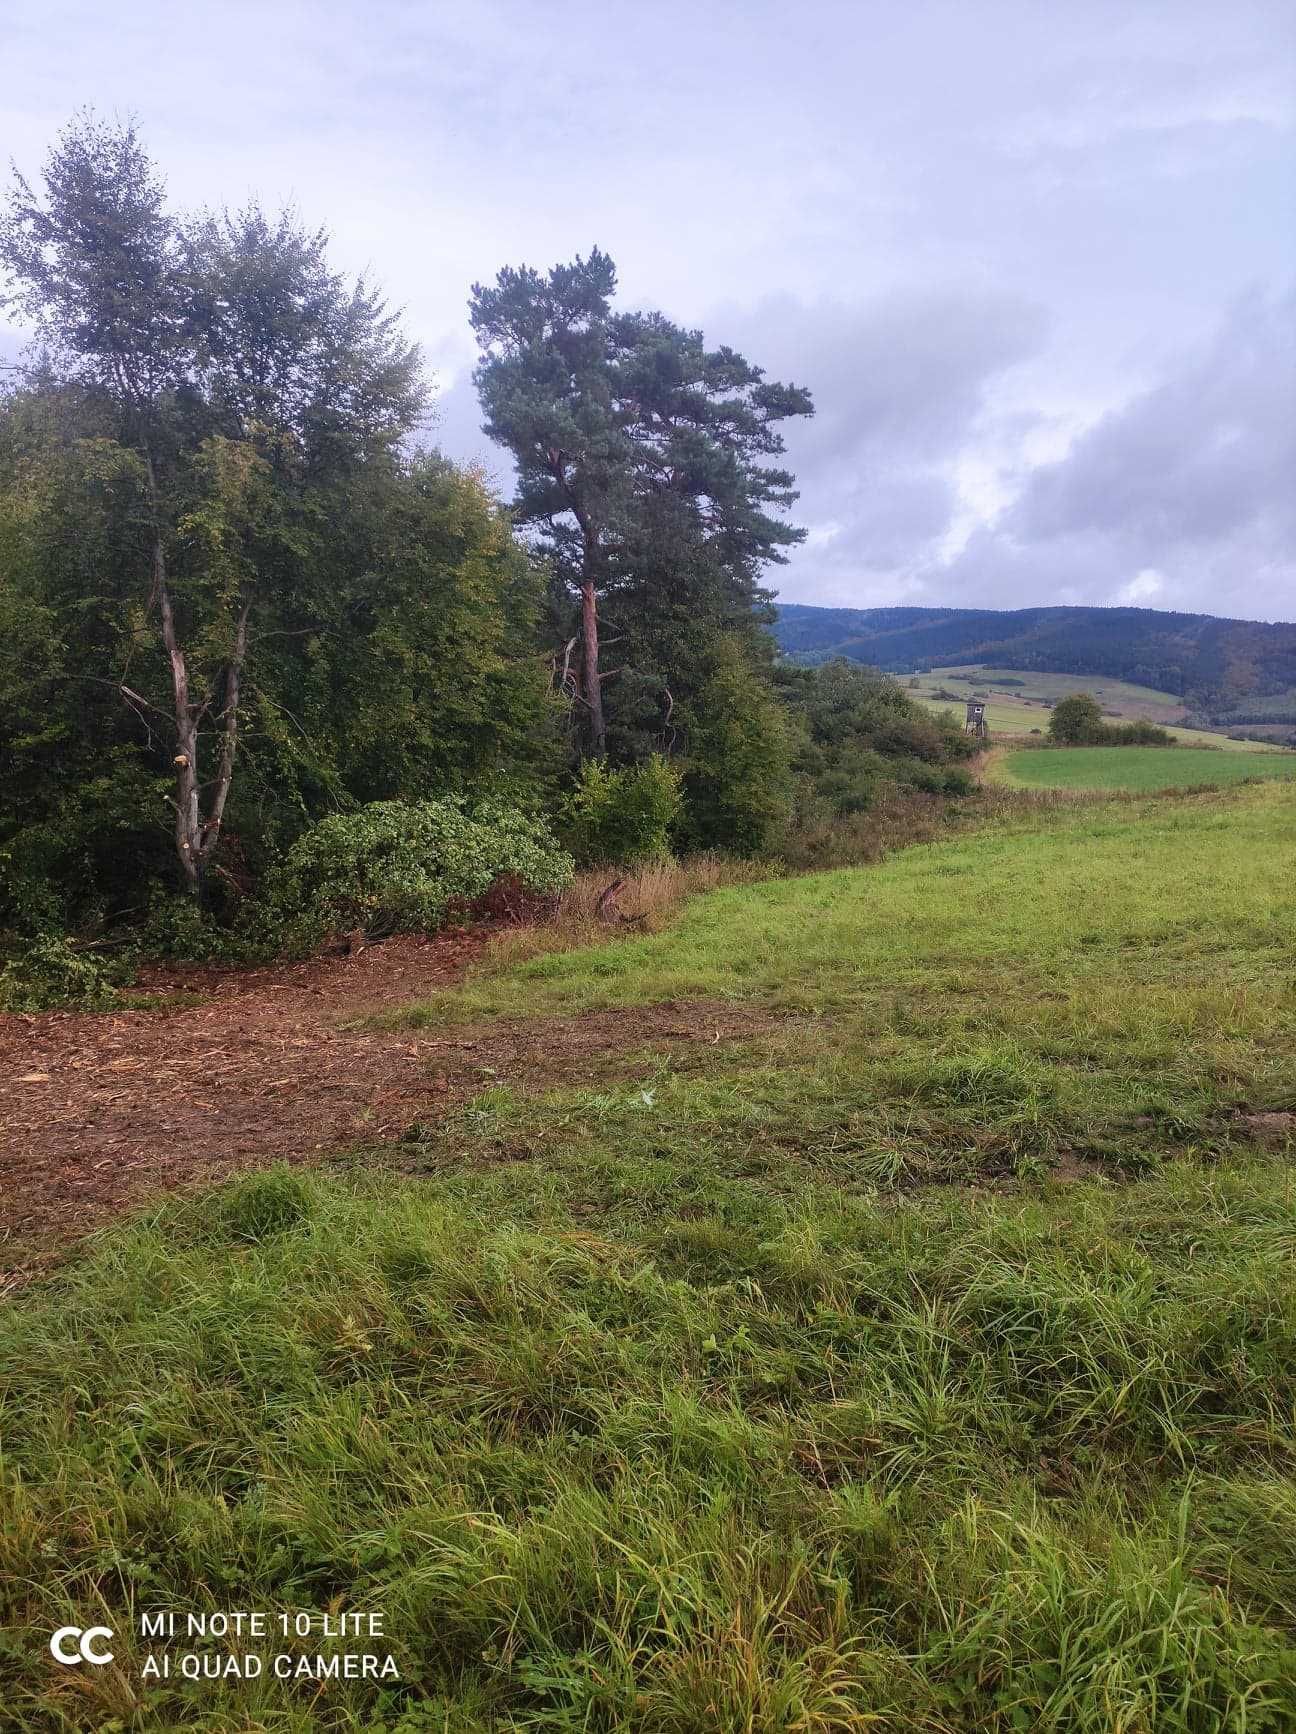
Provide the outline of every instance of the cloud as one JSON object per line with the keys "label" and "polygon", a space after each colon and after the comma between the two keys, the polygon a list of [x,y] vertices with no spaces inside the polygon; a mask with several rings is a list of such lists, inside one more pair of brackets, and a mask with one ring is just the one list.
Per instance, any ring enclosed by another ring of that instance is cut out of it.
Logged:
{"label": "cloud", "polygon": [[731,342],[772,376],[811,386],[817,409],[811,421],[785,423],[788,457],[802,494],[794,516],[810,533],[780,580],[780,590],[791,599],[851,602],[861,586],[890,598],[911,592],[919,569],[934,561],[964,507],[959,464],[986,410],[989,389],[1004,373],[1040,350],[1047,333],[1047,317],[1038,303],[1004,292],[944,287],[886,296],[859,303],[770,298],[749,309],[722,306],[704,322],[709,340]]}
{"label": "cloud", "polygon": [[1152,605],[1157,597],[1165,593],[1166,581],[1163,575],[1152,568],[1146,568],[1118,590],[1113,600],[1118,604],[1130,606],[1143,606]]}
{"label": "cloud", "polygon": [[1109,600],[1157,572],[1160,603],[1289,615],[1293,530],[1275,474],[1291,452],[1275,289],[1295,273],[1296,24],[1285,0],[1176,0],[1172,8],[1105,0],[893,0],[876,7],[808,0],[795,17],[773,0],[705,8],[692,0],[569,0],[560,29],[580,55],[556,53],[554,16],[520,0],[487,0],[463,9],[391,0],[227,4],[176,9],[157,0],[49,0],[44,8],[13,8],[0,110],[8,153],[29,173],[77,105],[137,115],[178,205],[288,199],[331,230],[338,267],[373,272],[424,347],[443,388],[436,437],[453,456],[482,460],[508,489],[508,462],[484,441],[470,381],[469,286],[509,263],[549,264],[600,243],[618,262],[626,305],[653,306],[814,391],[820,414],[788,439],[811,539],[776,576],[786,594],[807,602]]}
{"label": "cloud", "polygon": [[1012,515],[1012,528],[1028,540],[1044,540],[1099,526],[1153,552],[1157,546],[1208,543],[1269,519],[1275,530],[1296,530],[1292,484],[1296,464],[1296,294],[1273,300],[1253,293],[1232,310],[1211,342],[1169,377],[1096,423],[1060,462],[1035,470]]}
{"label": "cloud", "polygon": [[1296,605],[1296,292],[1272,298],[1254,292],[1235,304],[1211,339],[1155,385],[1097,421],[1060,460],[1030,470],[1018,496],[987,536],[944,576],[952,584],[974,571],[990,582],[995,572],[1032,571],[1035,583],[1062,583],[1071,599],[1093,602],[1155,600],[1162,606],[1290,619]]}
{"label": "cloud", "polygon": [[[836,371],[824,367],[819,426],[789,440],[803,493],[799,516],[812,528],[779,587],[785,598],[867,605],[905,599],[937,605],[1016,606],[1044,602],[1142,605],[1280,619],[1296,613],[1296,297],[1251,293],[1239,299],[1211,335],[1062,445],[1048,417],[998,408],[1004,380],[1039,350],[1046,328],[1037,308],[994,299],[916,302],[902,320],[893,306],[841,312],[819,323],[815,341],[849,358]],[[795,343],[798,319],[780,308],[783,340]]]}

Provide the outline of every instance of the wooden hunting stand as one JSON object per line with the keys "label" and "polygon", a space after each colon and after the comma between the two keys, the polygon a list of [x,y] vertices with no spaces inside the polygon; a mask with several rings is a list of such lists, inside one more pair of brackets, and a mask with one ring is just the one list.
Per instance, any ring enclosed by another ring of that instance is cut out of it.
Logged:
{"label": "wooden hunting stand", "polygon": [[965,733],[971,734],[980,739],[987,739],[988,731],[985,719],[985,701],[978,699],[968,699],[966,707]]}

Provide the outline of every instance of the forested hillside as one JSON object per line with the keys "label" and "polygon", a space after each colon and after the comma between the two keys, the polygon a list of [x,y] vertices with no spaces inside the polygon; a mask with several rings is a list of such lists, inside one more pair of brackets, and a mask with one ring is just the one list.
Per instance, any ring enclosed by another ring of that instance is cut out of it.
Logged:
{"label": "forested hillside", "polygon": [[1194,709],[1217,713],[1248,708],[1245,701],[1266,699],[1296,685],[1296,624],[1252,622],[1134,608],[1052,607],[1009,611],[923,608],[848,609],[780,603],[774,632],[784,653],[802,663],[842,657],[896,672],[981,661],[1003,667],[1110,676],[1173,693]]}

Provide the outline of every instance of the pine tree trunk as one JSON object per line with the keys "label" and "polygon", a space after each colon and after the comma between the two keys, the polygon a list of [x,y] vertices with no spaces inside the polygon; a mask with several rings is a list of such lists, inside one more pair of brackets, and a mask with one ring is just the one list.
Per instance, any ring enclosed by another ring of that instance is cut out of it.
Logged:
{"label": "pine tree trunk", "polygon": [[601,758],[606,754],[606,739],[599,665],[598,619],[593,579],[587,578],[582,587],[582,676],[583,696],[589,712],[589,726],[592,757]]}

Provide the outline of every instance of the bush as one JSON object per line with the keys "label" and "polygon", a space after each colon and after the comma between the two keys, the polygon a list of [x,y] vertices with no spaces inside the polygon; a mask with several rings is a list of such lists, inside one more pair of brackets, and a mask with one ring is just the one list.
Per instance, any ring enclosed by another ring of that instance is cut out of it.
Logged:
{"label": "bush", "polygon": [[555,894],[571,881],[573,866],[570,856],[557,845],[544,821],[500,800],[469,801],[465,796],[420,802],[382,801],[321,821],[302,836],[268,877],[261,919],[293,948],[311,948],[332,932],[364,931],[372,936],[404,930],[435,931],[454,904],[478,899],[506,875],[531,892]]}
{"label": "bush", "polygon": [[163,958],[192,963],[249,961],[250,948],[200,908],[194,897],[157,887],[151,896],[146,916],[133,935],[133,943],[139,955],[146,958]]}
{"label": "bush", "polygon": [[568,803],[568,825],[573,849],[581,863],[629,865],[660,859],[670,854],[670,833],[679,816],[682,803],[680,773],[660,755],[653,755],[643,764],[614,770],[601,761],[587,760],[581,767],[577,785]]}
{"label": "bush", "polygon": [[1052,709],[1048,727],[1049,736],[1058,744],[1069,745],[1087,744],[1093,741],[1098,730],[1103,726],[1101,709],[1096,700],[1088,693],[1078,692],[1061,699]]}
{"label": "bush", "polygon": [[1140,720],[1114,725],[1103,725],[1094,744],[1168,746],[1174,745],[1174,737],[1166,730],[1145,720]]}
{"label": "bush", "polygon": [[0,969],[0,1011],[32,1013],[62,1006],[90,1009],[103,1009],[115,1003],[114,971],[103,960],[75,947],[61,935],[46,932],[26,942]]}

